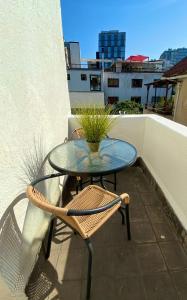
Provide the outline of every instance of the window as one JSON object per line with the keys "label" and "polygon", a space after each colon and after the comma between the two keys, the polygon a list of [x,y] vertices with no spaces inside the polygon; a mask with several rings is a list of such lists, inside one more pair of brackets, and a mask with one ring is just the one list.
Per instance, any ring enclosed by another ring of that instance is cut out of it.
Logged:
{"label": "window", "polygon": [[117,78],[108,78],[108,87],[119,87],[119,79]]}
{"label": "window", "polygon": [[142,86],[143,80],[141,79],[132,79],[132,83],[131,87],[134,88],[142,88]]}
{"label": "window", "polygon": [[87,79],[87,75],[85,74],[81,74],[81,79],[82,81],[86,81]]}
{"label": "window", "polygon": [[101,76],[99,75],[90,75],[90,91],[101,91]]}
{"label": "window", "polygon": [[67,74],[67,80],[70,80],[70,74]]}
{"label": "window", "polygon": [[113,97],[108,97],[108,104],[116,104],[118,102],[119,98],[120,97],[116,97],[112,96]]}
{"label": "window", "polygon": [[141,105],[141,96],[132,96],[131,99],[131,101],[133,101],[137,103],[140,103]]}

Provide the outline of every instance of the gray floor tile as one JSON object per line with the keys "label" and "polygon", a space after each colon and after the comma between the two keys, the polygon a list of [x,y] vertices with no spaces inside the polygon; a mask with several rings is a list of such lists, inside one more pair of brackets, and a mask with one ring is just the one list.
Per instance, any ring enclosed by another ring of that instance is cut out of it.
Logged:
{"label": "gray floor tile", "polygon": [[136,250],[136,256],[137,256],[140,268],[140,272],[143,274],[146,273],[150,273],[162,271],[166,271],[166,266],[161,252],[157,244],[143,244],[141,245],[137,245]]}
{"label": "gray floor tile", "polygon": [[160,223],[167,222],[166,216],[164,214],[162,208],[153,206],[145,206],[147,213],[151,222],[154,223]]}
{"label": "gray floor tile", "polygon": [[137,222],[135,223],[131,223],[132,240],[138,243],[149,243],[156,242],[156,238],[153,230],[151,224],[147,223],[143,223]]}
{"label": "gray floor tile", "polygon": [[159,300],[157,299],[164,300],[177,300],[178,298],[177,292],[169,275],[167,272],[159,272],[157,273],[146,275],[143,276],[144,285],[147,297],[148,300]]}
{"label": "gray floor tile", "polygon": [[159,199],[156,195],[156,194],[152,192],[153,193],[147,193],[149,192],[145,193],[145,191],[143,194],[143,191],[140,195],[143,203],[145,204],[143,205],[154,206],[161,206],[161,203]]}
{"label": "gray floor tile", "polygon": [[178,271],[171,272],[171,275],[173,279],[174,283],[178,293],[179,297],[180,300],[186,300],[187,298],[187,268],[186,270]]}
{"label": "gray floor tile", "polygon": [[71,249],[71,243],[68,250],[68,248],[62,248],[62,250],[59,256],[59,257],[56,268],[59,276],[59,280],[63,281],[66,280],[78,280],[82,279],[83,264],[84,264],[86,254],[85,249]]}
{"label": "gray floor tile", "polygon": [[[146,300],[145,296],[142,282],[140,277],[136,276],[129,276],[117,279],[116,278],[112,278],[108,276],[103,277],[93,278],[91,297],[92,300],[116,300],[114,299],[121,300]],[[86,283],[84,281],[83,290],[82,288],[83,292],[81,299],[81,300],[85,300],[85,295],[86,289],[85,285]]]}
{"label": "gray floor tile", "polygon": [[133,244],[130,244],[131,242],[125,244],[125,246],[121,247],[114,247],[96,248],[94,252],[93,263],[93,277],[104,276],[109,276],[113,278],[117,278],[122,277],[126,275],[137,275],[138,269],[139,271],[137,261],[135,256],[135,252]]}
{"label": "gray floor tile", "polygon": [[64,299],[71,300],[80,300],[81,298],[81,294],[82,282],[80,281],[64,281],[60,283],[58,283],[58,284],[50,294],[47,300],[66,300]]}
{"label": "gray floor tile", "polygon": [[131,207],[135,208],[133,207],[139,208],[139,207],[141,208],[143,204],[142,198],[141,197],[139,193],[135,192],[131,192],[129,193],[130,199],[130,207]]}
{"label": "gray floor tile", "polygon": [[176,235],[173,231],[169,224],[165,223],[153,223],[153,228],[155,232],[157,240],[160,241],[170,241],[175,240],[177,239]]}
{"label": "gray floor tile", "polygon": [[113,223],[107,222],[94,234],[92,238],[92,242],[94,247],[101,247],[106,246],[104,247],[111,246],[123,246],[125,242],[125,240],[127,240],[126,226],[121,224],[121,222],[119,223]]}
{"label": "gray floor tile", "polygon": [[187,255],[180,244],[176,241],[171,241],[173,242],[167,242],[159,243],[160,245],[161,250],[165,259],[167,265],[170,270],[180,269],[185,268],[187,268]]}
{"label": "gray floor tile", "polygon": [[149,221],[148,216],[146,212],[145,208],[142,204],[141,206],[131,207],[130,208],[130,218],[131,222],[147,222]]}

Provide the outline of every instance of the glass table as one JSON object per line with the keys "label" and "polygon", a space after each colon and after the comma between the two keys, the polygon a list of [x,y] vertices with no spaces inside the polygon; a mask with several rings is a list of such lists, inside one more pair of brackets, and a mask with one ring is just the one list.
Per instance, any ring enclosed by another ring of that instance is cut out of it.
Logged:
{"label": "glass table", "polygon": [[[115,174],[120,171],[127,167],[131,166],[136,160],[137,154],[136,148],[132,145],[125,141],[117,139],[109,138],[101,140],[98,152],[91,152],[91,151],[85,139],[71,140],[65,143],[61,144],[57,146],[49,153],[48,158],[50,165],[57,171],[63,174],[66,174],[74,176],[79,176],[83,177],[86,176],[95,177],[99,176],[101,179],[103,175],[111,174]],[[101,182],[101,183],[103,187],[103,182]]]}

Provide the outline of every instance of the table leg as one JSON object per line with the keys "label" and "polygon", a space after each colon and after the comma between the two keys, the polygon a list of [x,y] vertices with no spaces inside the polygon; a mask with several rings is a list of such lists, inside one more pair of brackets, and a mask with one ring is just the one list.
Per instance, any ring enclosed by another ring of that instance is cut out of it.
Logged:
{"label": "table leg", "polygon": [[102,187],[102,188],[106,190],[107,189],[104,184],[103,180],[103,176],[100,176],[100,183]]}

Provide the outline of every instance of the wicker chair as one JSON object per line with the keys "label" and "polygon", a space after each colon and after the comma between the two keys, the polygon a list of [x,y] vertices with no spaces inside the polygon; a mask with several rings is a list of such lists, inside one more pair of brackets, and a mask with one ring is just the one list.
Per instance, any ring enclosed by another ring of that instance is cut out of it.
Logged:
{"label": "wicker chair", "polygon": [[125,209],[126,216],[127,234],[129,241],[131,238],[129,216],[129,196],[125,193],[119,196],[115,194],[105,190],[100,187],[93,185],[88,186],[82,190],[79,194],[75,196],[71,202],[70,202],[63,208],[52,205],[35,187],[36,183],[48,179],[63,175],[59,173],[57,174],[48,175],[40,179],[28,186],[26,191],[28,199],[35,205],[41,209],[48,212],[61,219],[71,228],[77,233],[85,240],[88,250],[89,257],[88,260],[87,287],[87,299],[90,299],[91,281],[92,260],[93,248],[91,243],[90,238],[116,211],[120,211],[122,218],[122,224],[126,223],[125,222],[124,209]]}
{"label": "wicker chair", "polygon": [[[83,182],[82,178],[79,176],[76,177],[77,182],[76,183],[76,192],[78,195],[79,187],[81,191],[83,189],[83,185],[88,183],[89,182],[91,184],[99,182],[103,185],[103,180],[110,183],[114,185],[114,189],[116,192],[116,173],[114,173],[114,180],[113,182],[107,179],[104,179],[103,176],[97,177],[90,177],[90,180],[87,180]],[[85,137],[84,129],[82,128],[78,128],[74,129],[71,135],[71,139],[84,139]],[[107,136],[106,134],[106,138],[109,138],[108,134]]]}

